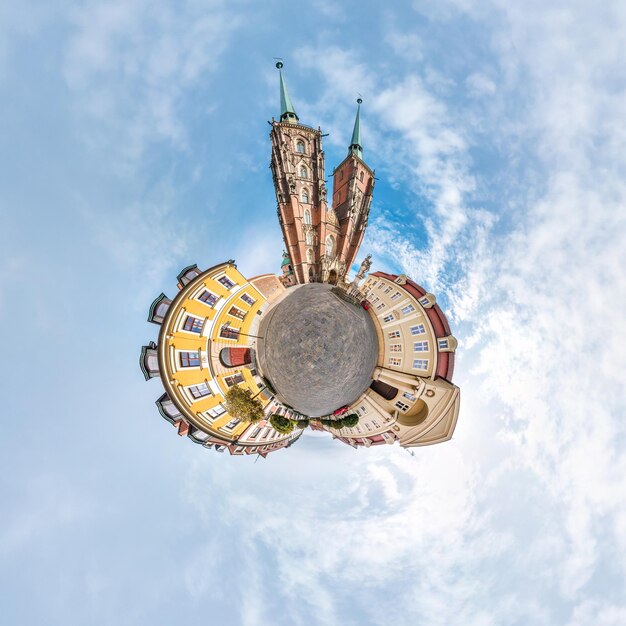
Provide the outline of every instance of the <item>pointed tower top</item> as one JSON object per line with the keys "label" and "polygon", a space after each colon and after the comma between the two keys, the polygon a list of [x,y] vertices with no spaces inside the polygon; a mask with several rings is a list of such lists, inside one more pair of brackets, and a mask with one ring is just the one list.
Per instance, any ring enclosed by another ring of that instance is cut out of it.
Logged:
{"label": "pointed tower top", "polygon": [[359,97],[357,100],[357,110],[355,122],[350,146],[349,147],[349,152],[357,156],[362,159],[362,147],[361,143],[360,122],[360,106],[363,100]]}
{"label": "pointed tower top", "polygon": [[279,70],[280,84],[280,97],[281,109],[280,122],[285,121],[293,123],[297,122],[299,119],[292,104],[281,70],[283,66],[283,62],[278,61],[275,67]]}

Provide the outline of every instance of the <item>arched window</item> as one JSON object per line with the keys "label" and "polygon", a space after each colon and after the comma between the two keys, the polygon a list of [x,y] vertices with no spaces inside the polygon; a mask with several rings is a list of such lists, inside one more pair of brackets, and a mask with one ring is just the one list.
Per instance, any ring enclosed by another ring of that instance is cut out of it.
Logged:
{"label": "arched window", "polygon": [[301,165],[299,170],[299,174],[301,178],[305,178],[306,180],[308,177],[308,173],[306,167],[303,165]]}
{"label": "arched window", "polygon": [[308,263],[311,264],[313,263],[313,253],[312,249],[308,248],[306,254]]}
{"label": "arched window", "polygon": [[364,178],[364,173],[362,170],[359,177],[360,182],[361,181],[362,182]]}
{"label": "arched window", "polygon": [[304,154],[305,152],[305,146],[303,141],[299,140],[296,143],[296,151],[299,153]]}
{"label": "arched window", "polygon": [[311,245],[313,244],[313,240],[311,232],[308,229],[305,234],[305,240],[307,245]]}
{"label": "arched window", "polygon": [[307,189],[302,189],[301,194],[301,202],[304,203],[308,204],[309,202],[309,193]]}
{"label": "arched window", "polygon": [[335,241],[333,236],[329,234],[326,238],[325,243],[325,252],[326,256],[330,258],[334,257],[335,247]]}
{"label": "arched window", "polygon": [[305,209],[304,214],[304,223],[308,225],[312,224],[311,223],[311,214],[309,210],[310,209]]}

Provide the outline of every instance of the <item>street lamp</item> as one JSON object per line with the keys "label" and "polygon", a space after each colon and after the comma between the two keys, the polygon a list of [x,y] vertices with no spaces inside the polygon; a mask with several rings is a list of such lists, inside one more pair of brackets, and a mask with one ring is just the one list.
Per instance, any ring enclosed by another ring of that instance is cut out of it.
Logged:
{"label": "street lamp", "polygon": [[[232,328],[232,330],[236,331],[238,335],[241,335],[255,338],[262,339],[264,338],[259,336],[243,333],[237,328]],[[231,328],[230,324],[231,324],[230,320],[223,323],[222,329],[227,328]]]}

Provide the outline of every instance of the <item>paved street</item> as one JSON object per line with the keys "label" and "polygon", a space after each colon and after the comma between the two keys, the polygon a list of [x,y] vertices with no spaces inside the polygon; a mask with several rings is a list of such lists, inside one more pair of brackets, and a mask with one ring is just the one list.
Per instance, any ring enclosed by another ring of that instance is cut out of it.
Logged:
{"label": "paved street", "polygon": [[295,409],[309,416],[325,415],[344,405],[352,403],[369,386],[377,357],[377,342],[375,329],[367,312],[340,299],[332,293],[330,285],[315,283],[289,289],[290,293],[263,318],[259,334],[265,339],[257,343],[259,364],[264,374],[275,387],[279,399]]}

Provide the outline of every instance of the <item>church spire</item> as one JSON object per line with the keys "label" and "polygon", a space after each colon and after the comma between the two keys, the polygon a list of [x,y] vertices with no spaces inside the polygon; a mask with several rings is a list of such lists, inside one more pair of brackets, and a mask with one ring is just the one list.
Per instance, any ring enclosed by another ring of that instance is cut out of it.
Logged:
{"label": "church spire", "polygon": [[280,120],[281,122],[285,121],[294,123],[299,120],[292,103],[284,80],[282,74],[281,69],[284,65],[280,60],[275,64],[279,71],[280,81],[280,93],[281,111]]}
{"label": "church spire", "polygon": [[357,104],[358,104],[355,122],[350,146],[349,147],[349,152],[357,156],[362,159],[362,147],[361,143],[360,122],[360,106],[362,102],[362,98],[357,98]]}

